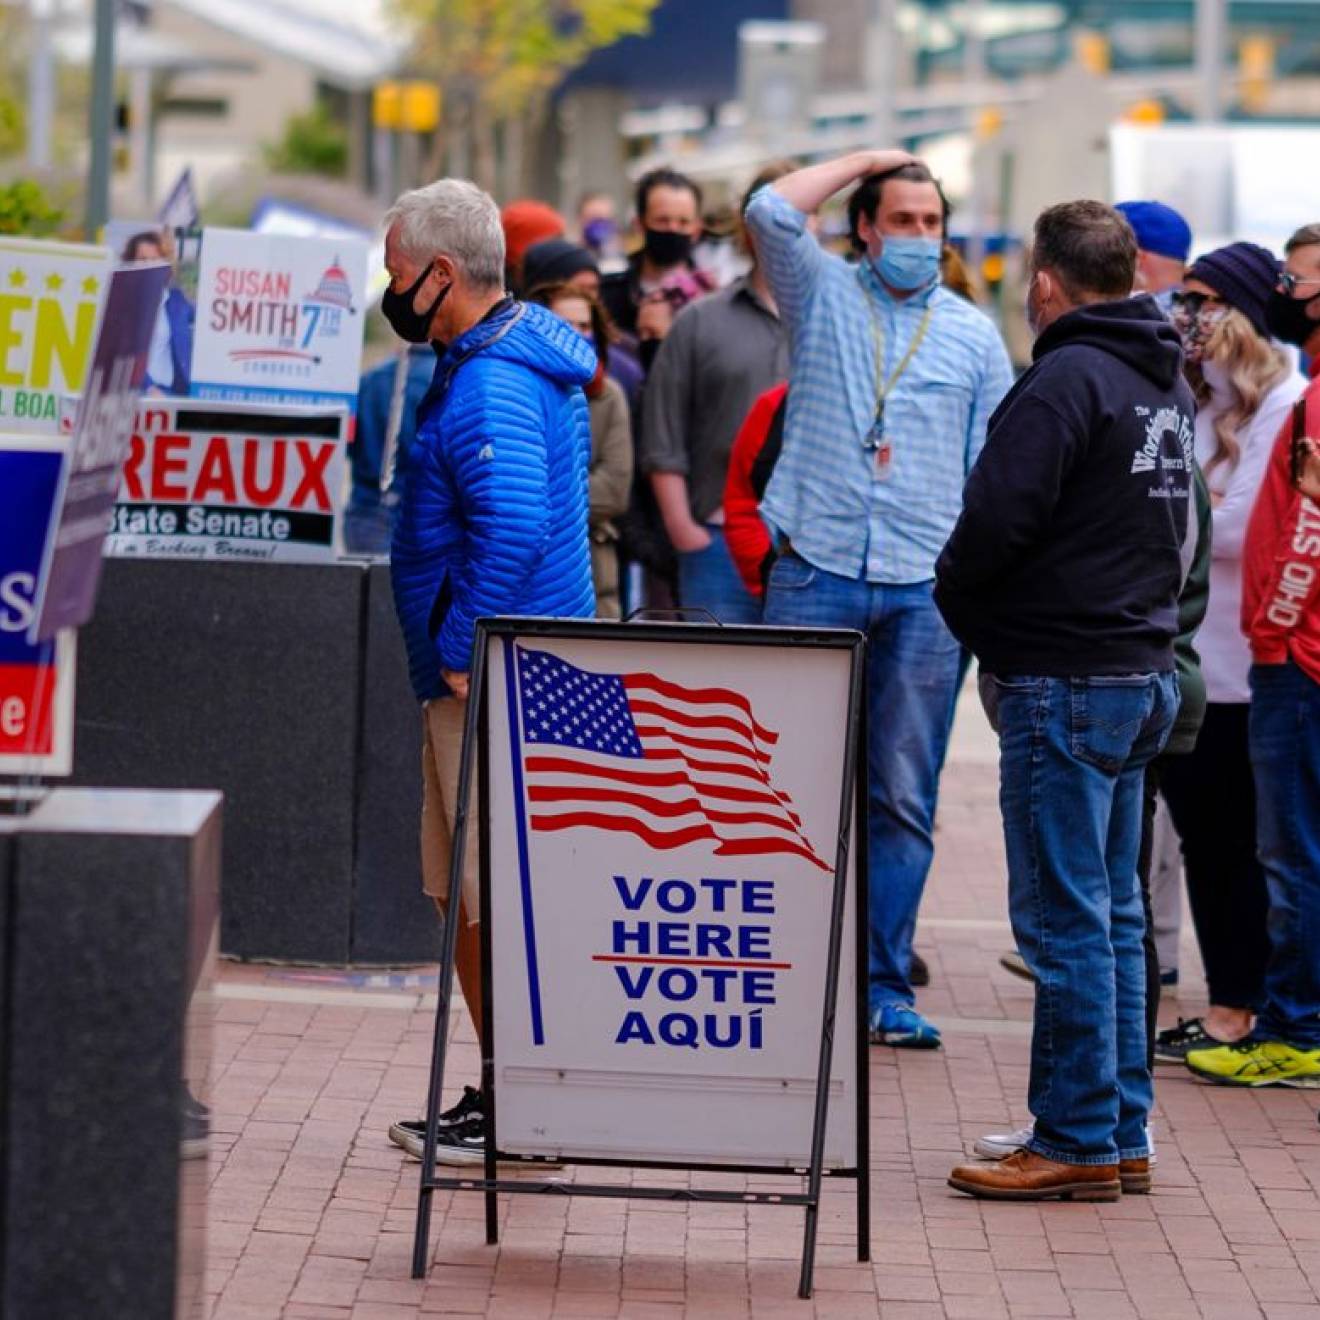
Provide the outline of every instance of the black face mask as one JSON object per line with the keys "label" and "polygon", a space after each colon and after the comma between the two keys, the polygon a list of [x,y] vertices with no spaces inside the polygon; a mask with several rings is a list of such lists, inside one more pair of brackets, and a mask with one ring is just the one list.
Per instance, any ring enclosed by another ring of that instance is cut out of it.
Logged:
{"label": "black face mask", "polygon": [[422,285],[431,272],[432,266],[427,266],[411,287],[399,293],[388,287],[382,297],[381,306],[382,312],[396,334],[406,342],[419,344],[427,342],[432,320],[450,291],[452,283],[439,292],[428,310],[422,313],[415,312],[414,300]]}
{"label": "black face mask", "polygon": [[655,265],[662,268],[672,267],[684,263],[689,259],[693,245],[691,236],[685,233],[673,231],[664,231],[647,228],[645,232],[644,251],[647,258]]}
{"label": "black face mask", "polygon": [[1271,334],[1281,341],[1300,347],[1320,328],[1320,322],[1308,313],[1307,308],[1314,299],[1298,299],[1276,290],[1271,294],[1266,307],[1266,322]]}

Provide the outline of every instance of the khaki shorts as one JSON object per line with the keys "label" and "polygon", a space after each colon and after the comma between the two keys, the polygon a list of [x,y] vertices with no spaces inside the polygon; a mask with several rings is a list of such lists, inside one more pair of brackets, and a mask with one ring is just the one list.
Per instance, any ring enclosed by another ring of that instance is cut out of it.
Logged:
{"label": "khaki shorts", "polygon": [[[449,892],[454,829],[467,702],[449,696],[429,701],[423,708],[423,799],[421,823],[421,842],[423,889],[443,908]],[[478,924],[479,844],[477,784],[474,779],[470,802],[462,882],[462,911],[469,925]]]}

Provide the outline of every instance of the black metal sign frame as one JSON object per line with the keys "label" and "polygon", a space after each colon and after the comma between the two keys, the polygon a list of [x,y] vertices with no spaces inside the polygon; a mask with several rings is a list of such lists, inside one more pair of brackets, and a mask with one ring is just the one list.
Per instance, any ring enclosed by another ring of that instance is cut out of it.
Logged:
{"label": "black metal sign frame", "polygon": [[[855,1179],[858,1261],[870,1260],[869,1096],[867,991],[868,933],[865,639],[860,633],[841,630],[553,620],[539,617],[478,620],[452,841],[452,854],[415,1229],[412,1276],[419,1279],[426,1274],[432,1194],[437,1190],[484,1192],[487,1243],[498,1242],[497,1198],[499,1193],[801,1206],[806,1210],[798,1296],[811,1296],[823,1176]],[[767,1165],[565,1156],[573,1165],[663,1169],[791,1177],[806,1181],[800,1191],[769,1192],[499,1179],[498,1162],[534,1167],[554,1163],[547,1157],[507,1154],[499,1151],[494,1050],[489,854],[490,850],[487,661],[490,642],[529,636],[550,640],[590,640],[843,650],[851,653],[848,710],[810,1158],[806,1168],[778,1168]],[[483,992],[482,1089],[487,1136],[482,1177],[436,1177],[436,1134],[444,1080],[458,924],[457,917],[474,769],[479,773],[480,911]],[[823,1168],[849,865],[854,877],[856,960],[856,1157],[852,1168]]]}

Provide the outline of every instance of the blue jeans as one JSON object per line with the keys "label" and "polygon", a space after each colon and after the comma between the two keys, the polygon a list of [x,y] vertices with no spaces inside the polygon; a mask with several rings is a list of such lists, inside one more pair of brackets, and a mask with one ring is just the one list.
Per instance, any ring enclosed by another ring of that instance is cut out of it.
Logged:
{"label": "blue jeans", "polygon": [[1008,861],[1010,917],[1018,947],[1037,980],[1028,1099],[1036,1123],[1030,1149],[1051,1159],[1073,1164],[1107,1164],[1148,1154],[1145,1128],[1154,1093],[1147,1052],[1144,917],[1138,871],[1145,768],[1166,742],[1179,702],[1176,677],[1171,673],[1077,678],[996,677],[1002,773],[1000,795]]}
{"label": "blue jeans", "polygon": [[1269,896],[1268,932],[1271,948],[1265,975],[1264,1007],[1258,1017],[1256,1035],[1306,1049],[1320,1048],[1320,686],[1291,661],[1281,665],[1255,665],[1251,671],[1250,753],[1257,788],[1257,835],[1259,859],[1265,872]]}
{"label": "blue jeans", "polygon": [[764,620],[766,624],[849,628],[868,636],[868,805],[870,937],[869,1002],[871,1013],[888,1003],[914,1003],[909,974],[917,913],[933,854],[933,824],[940,773],[948,743],[958,689],[961,651],[932,601],[932,582],[895,585],[848,579],[814,567],[793,553],[778,559],[769,577]]}
{"label": "blue jeans", "polygon": [[761,603],[747,591],[728,551],[722,526],[706,523],[706,529],[711,537],[710,545],[703,550],[678,553],[679,601],[682,606],[705,608],[723,625],[758,624],[762,622]]}

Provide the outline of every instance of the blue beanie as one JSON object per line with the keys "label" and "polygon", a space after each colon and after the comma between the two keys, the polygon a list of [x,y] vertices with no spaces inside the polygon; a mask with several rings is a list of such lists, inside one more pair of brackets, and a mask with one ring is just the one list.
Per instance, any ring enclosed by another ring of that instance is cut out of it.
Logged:
{"label": "blue beanie", "polygon": [[1199,257],[1187,272],[1186,279],[1199,281],[1213,289],[1225,302],[1245,315],[1262,337],[1270,338],[1266,308],[1279,280],[1280,262],[1269,250],[1249,242],[1235,242]]}
{"label": "blue beanie", "polygon": [[1156,201],[1131,201],[1118,203],[1115,208],[1127,219],[1136,236],[1139,249],[1186,263],[1190,252],[1192,237],[1190,228],[1183,216],[1171,207]]}

